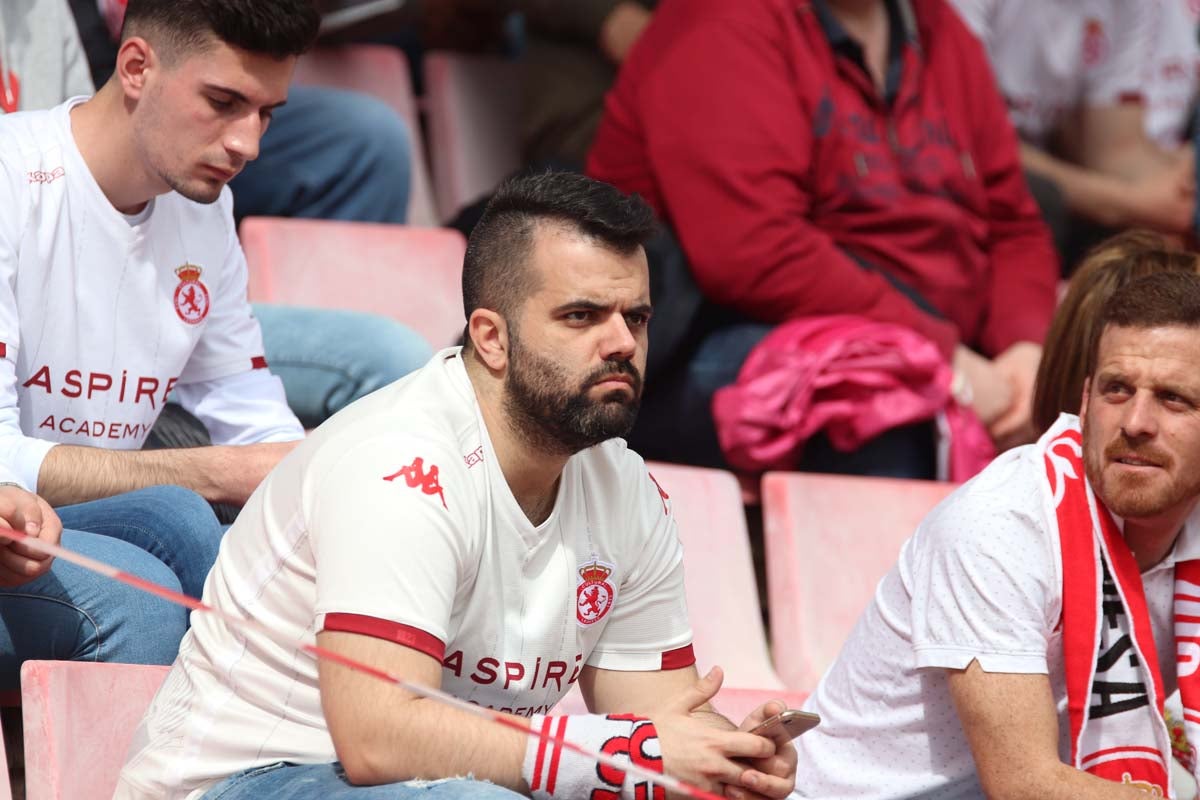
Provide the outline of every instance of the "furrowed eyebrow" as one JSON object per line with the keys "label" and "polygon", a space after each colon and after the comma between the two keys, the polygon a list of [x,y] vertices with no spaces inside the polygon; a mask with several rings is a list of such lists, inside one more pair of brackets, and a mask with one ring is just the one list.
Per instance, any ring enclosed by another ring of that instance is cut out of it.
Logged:
{"label": "furrowed eyebrow", "polygon": [[[583,310],[601,312],[609,310],[614,306],[587,300],[579,299],[566,302],[556,307],[551,312],[555,314],[577,310]],[[651,314],[654,308],[649,304],[640,304],[631,308],[625,310],[621,313],[638,313]]]}

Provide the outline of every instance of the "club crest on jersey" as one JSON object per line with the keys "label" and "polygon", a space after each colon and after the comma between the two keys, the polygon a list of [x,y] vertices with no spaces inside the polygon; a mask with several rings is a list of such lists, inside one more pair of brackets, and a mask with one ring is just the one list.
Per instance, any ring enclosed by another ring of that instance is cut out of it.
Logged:
{"label": "club crest on jersey", "polygon": [[615,569],[615,565],[600,561],[594,557],[578,567],[577,602],[577,622],[582,626],[588,626],[600,620],[608,613],[615,599],[615,589],[608,579]]}
{"label": "club crest on jersey", "polygon": [[186,263],[174,271],[181,281],[175,289],[173,297],[175,310],[180,319],[186,323],[194,325],[204,320],[209,312],[210,298],[207,288],[201,281],[202,267]]}

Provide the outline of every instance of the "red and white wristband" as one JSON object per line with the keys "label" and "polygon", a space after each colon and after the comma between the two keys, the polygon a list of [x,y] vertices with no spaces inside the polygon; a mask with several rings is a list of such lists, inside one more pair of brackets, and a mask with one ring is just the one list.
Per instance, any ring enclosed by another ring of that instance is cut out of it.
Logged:
{"label": "red and white wristband", "polygon": [[665,787],[651,783],[620,770],[597,762],[564,747],[562,743],[568,741],[613,757],[630,760],[634,764],[661,773],[663,769],[660,744],[654,724],[648,719],[629,714],[562,716],[533,715],[530,728],[540,736],[529,738],[522,773],[534,799],[561,798],[566,800],[663,800],[666,795]]}

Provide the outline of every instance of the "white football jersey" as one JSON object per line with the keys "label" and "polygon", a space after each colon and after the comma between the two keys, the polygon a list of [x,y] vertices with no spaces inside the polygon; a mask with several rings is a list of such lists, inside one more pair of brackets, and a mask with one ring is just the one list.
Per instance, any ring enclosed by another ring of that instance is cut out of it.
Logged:
{"label": "white football jersey", "polygon": [[260,394],[267,379],[272,402],[257,410],[258,440],[299,438],[303,432],[286,405],[281,384],[267,373],[260,330],[246,299],[246,266],[234,227],[228,188],[213,205],[198,204],[172,191],[156,197],[136,216],[123,215],[113,207],[87,167],[71,134],[70,109],[85,99],[76,98],[53,109],[0,116],[0,447],[5,465],[28,487],[34,489],[42,459],[55,442],[126,450],[140,448],[170,392],[178,385],[182,397],[192,388],[260,369],[260,378],[240,384],[242,393]]}
{"label": "white football jersey", "polygon": [[998,85],[1009,106],[1011,120],[1023,139],[1042,145],[1070,110],[1084,106],[1102,107],[1143,100],[1143,68],[1150,58],[1153,20],[1142,0],[952,0],[952,4],[985,45]]}
{"label": "white football jersey", "polygon": [[498,465],[459,351],[455,347],[438,353],[426,367],[350,406],[322,426],[266,478],[226,536],[203,598],[223,611],[255,620],[287,635],[287,644],[229,628],[216,617],[196,613],[177,660],[136,735],[117,795],[121,798],[193,798],[234,772],[283,760],[304,763],[332,762],[337,758],[321,710],[316,662],[297,647],[324,630],[355,632],[404,644],[442,662],[442,687],[463,700],[524,716],[548,712],[578,679],[582,666],[635,671],[681,668],[694,663],[684,597],[682,554],[668,500],[624,441],[612,440],[572,456],[563,471],[553,512],[541,525],[533,526],[517,504]]}
{"label": "white football jersey", "polygon": [[1151,14],[1154,21],[1154,46],[1145,67],[1146,130],[1149,136],[1165,149],[1180,146],[1188,121],[1188,115],[1200,84],[1200,45],[1197,40],[1197,29],[1200,24],[1200,3],[1195,0],[1151,0],[1144,13]]}

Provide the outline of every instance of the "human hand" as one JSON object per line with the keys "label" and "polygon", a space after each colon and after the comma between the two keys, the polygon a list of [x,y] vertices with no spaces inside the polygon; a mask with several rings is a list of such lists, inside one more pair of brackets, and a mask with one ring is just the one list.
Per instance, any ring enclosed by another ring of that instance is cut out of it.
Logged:
{"label": "human hand", "polygon": [[788,791],[779,792],[785,781],[734,759],[750,759],[757,763],[771,758],[777,749],[770,739],[742,731],[725,729],[712,723],[712,714],[702,709],[719,690],[723,679],[723,671],[715,666],[709,673],[665,703],[661,711],[652,717],[659,739],[665,772],[704,790],[720,793],[727,786],[739,788],[768,797],[785,797]]}
{"label": "human hand", "polygon": [[1033,342],[1016,342],[995,358],[992,364],[1006,379],[1012,388],[1013,400],[1009,408],[989,426],[989,432],[1000,451],[1036,440],[1037,433],[1033,428],[1031,416],[1034,386],[1043,348]]}
{"label": "human hand", "polygon": [[607,16],[602,26],[599,39],[601,50],[616,64],[622,63],[651,19],[652,12],[635,2],[619,2]]}
{"label": "human hand", "polygon": [[1194,156],[1188,152],[1171,164],[1149,173],[1127,185],[1122,194],[1129,224],[1147,226],[1170,234],[1188,234],[1193,230],[1196,194],[1194,166]]}
{"label": "human hand", "polygon": [[60,541],[62,525],[53,508],[40,497],[17,486],[0,486],[0,587],[9,588],[21,585],[42,575],[51,568],[53,557],[31,547],[27,544],[3,537],[3,529],[13,529],[54,545]]}
{"label": "human hand", "polygon": [[300,440],[295,441],[262,443],[226,447],[226,460],[231,466],[223,480],[219,496],[208,498],[212,500],[243,506],[257,487],[274,467],[299,444]]}
{"label": "human hand", "polygon": [[1007,377],[991,362],[963,345],[959,345],[955,351],[952,362],[953,370],[965,380],[970,405],[983,423],[989,427],[1009,409],[1013,402],[1013,389]]}
{"label": "human hand", "polygon": [[[762,786],[755,792],[749,792],[736,786],[726,786],[724,795],[732,800],[751,800],[755,798],[785,798],[794,788],[797,763],[797,753],[790,739],[784,738],[775,739],[775,755],[764,759],[753,759],[749,762],[752,767],[765,775],[779,779],[770,786]],[[738,730],[750,731],[771,717],[781,713],[787,709],[787,705],[779,701],[768,701],[746,717]]]}

